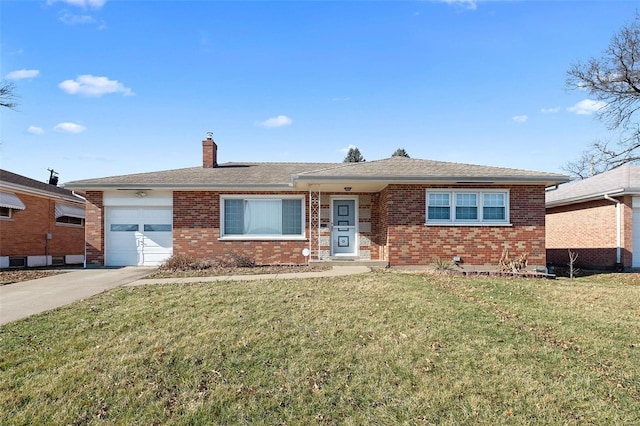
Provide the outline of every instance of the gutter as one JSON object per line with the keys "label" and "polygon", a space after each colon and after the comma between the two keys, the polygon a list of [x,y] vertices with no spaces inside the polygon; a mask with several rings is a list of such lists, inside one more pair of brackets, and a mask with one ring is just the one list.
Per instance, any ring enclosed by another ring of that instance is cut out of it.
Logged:
{"label": "gutter", "polygon": [[481,176],[477,177],[461,175],[462,176],[365,176],[355,175],[333,176],[325,176],[298,174],[291,175],[293,181],[302,181],[310,183],[331,183],[347,181],[354,182],[373,182],[419,184],[427,184],[431,183],[438,184],[444,183],[461,184],[544,184],[548,187],[569,181],[562,176],[557,177],[553,176],[549,177],[545,176],[540,177],[514,176]]}
{"label": "gutter", "polygon": [[[629,189],[621,188],[619,189],[603,192],[594,193],[572,197],[559,199],[551,201],[545,202],[545,207],[548,208],[558,207],[566,205],[581,203],[585,202],[598,200],[605,196],[610,196],[635,195],[636,191],[630,191]],[[546,192],[546,194],[554,193],[552,192],[556,190],[551,190]]]}
{"label": "gutter", "polygon": [[621,263],[621,201],[617,199],[613,198],[608,194],[605,193],[603,196],[606,200],[616,203],[616,261],[617,265]]}
{"label": "gutter", "polygon": [[85,202],[87,201],[86,198],[80,195],[74,191],[71,191],[73,196],[74,196],[84,201]]}

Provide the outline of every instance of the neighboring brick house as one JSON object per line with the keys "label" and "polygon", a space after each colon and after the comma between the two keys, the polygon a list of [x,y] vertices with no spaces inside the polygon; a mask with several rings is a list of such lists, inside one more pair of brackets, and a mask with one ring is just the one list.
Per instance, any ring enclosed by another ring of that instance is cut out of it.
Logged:
{"label": "neighboring brick house", "polygon": [[576,266],[583,268],[608,269],[624,269],[640,267],[640,225],[634,227],[634,223],[640,224],[640,165],[625,165],[580,181],[568,183],[546,193],[546,215],[547,261],[553,265],[568,265],[568,250],[577,253]]}
{"label": "neighboring brick house", "polygon": [[29,267],[71,264],[81,264],[84,260],[84,201],[68,190],[29,178],[4,170],[0,170],[0,268],[15,267]]}
{"label": "neighboring brick house", "polygon": [[214,258],[234,253],[250,255],[258,264],[302,264],[308,261],[366,260],[385,265],[429,265],[435,257],[450,260],[458,258],[462,267],[497,265],[505,247],[514,255],[527,253],[531,265],[545,266],[544,196],[546,187],[569,181],[567,177],[558,174],[396,157],[361,163],[227,163],[218,165],[217,144],[209,137],[203,141],[203,167],[199,167],[68,182],[65,187],[84,191],[87,199],[87,263],[91,265],[156,265],[174,254],[186,254],[201,258]]}

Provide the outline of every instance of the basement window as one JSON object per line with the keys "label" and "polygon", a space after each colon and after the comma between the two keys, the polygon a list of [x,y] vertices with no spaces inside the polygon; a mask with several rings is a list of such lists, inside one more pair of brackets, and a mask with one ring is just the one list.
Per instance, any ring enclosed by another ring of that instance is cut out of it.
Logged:
{"label": "basement window", "polygon": [[493,224],[500,225],[509,224],[509,190],[451,190],[447,191],[441,190],[428,190],[426,196],[426,223],[439,225],[448,224],[462,225]]}
{"label": "basement window", "polygon": [[13,267],[24,268],[27,266],[27,258],[25,257],[9,257],[9,267]]}
{"label": "basement window", "polygon": [[82,218],[66,216],[63,216],[56,218],[56,223],[62,224],[66,224],[82,226],[84,225],[84,219]]}

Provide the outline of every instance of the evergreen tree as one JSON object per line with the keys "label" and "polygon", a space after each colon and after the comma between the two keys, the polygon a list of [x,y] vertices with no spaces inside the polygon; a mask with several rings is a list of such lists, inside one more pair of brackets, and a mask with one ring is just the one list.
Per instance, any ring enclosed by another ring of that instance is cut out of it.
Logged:
{"label": "evergreen tree", "polygon": [[346,156],[343,161],[345,163],[361,162],[365,162],[366,161],[357,147],[352,147],[354,148],[350,148]]}
{"label": "evergreen tree", "polygon": [[392,155],[392,157],[397,157],[397,156],[409,158],[411,157],[409,155],[404,148],[398,148]]}

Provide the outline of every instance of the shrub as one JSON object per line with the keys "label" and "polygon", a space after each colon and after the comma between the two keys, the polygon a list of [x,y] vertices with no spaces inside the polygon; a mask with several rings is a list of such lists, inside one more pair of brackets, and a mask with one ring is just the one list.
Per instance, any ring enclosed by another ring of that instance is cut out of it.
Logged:
{"label": "shrub", "polygon": [[235,253],[230,253],[229,256],[230,259],[227,266],[234,267],[241,267],[252,268],[256,266],[255,261],[251,256],[245,254]]}
{"label": "shrub", "polygon": [[215,268],[252,268],[256,266],[254,259],[250,255],[232,252],[228,254],[223,258],[209,259],[198,259],[193,256],[184,254],[177,254],[172,256],[163,263],[158,269],[162,271],[188,271],[193,270],[200,271]]}
{"label": "shrub", "polygon": [[432,259],[431,265],[436,271],[443,272],[447,272],[455,270],[454,264],[451,261],[434,256]]}
{"label": "shrub", "polygon": [[175,254],[165,261],[159,268],[161,270],[168,270],[172,271],[185,270],[192,269],[192,267],[198,260],[194,257],[189,255],[183,254]]}

